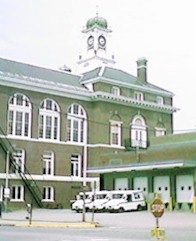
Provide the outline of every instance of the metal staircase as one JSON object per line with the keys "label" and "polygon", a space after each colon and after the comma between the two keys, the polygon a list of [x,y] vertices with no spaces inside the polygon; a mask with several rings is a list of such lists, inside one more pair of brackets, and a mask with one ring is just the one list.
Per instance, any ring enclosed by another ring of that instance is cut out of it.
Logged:
{"label": "metal staircase", "polygon": [[9,160],[11,165],[10,165],[13,171],[17,171],[25,185],[31,195],[31,196],[37,205],[41,208],[43,207],[42,198],[42,193],[36,182],[32,177],[25,164],[24,167],[24,171],[22,171],[20,167],[16,162],[14,158],[14,153],[15,155],[16,151],[13,146],[9,139],[6,136],[1,127],[0,128],[0,145],[5,152],[5,153],[9,155]]}

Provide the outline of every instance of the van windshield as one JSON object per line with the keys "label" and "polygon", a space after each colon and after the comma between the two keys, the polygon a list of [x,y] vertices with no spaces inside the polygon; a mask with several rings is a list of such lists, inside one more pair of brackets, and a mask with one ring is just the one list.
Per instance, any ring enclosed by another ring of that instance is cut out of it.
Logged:
{"label": "van windshield", "polygon": [[97,194],[96,197],[96,199],[105,199],[106,198],[106,194]]}
{"label": "van windshield", "polygon": [[123,194],[113,194],[112,197],[112,199],[121,199],[123,196]]}
{"label": "van windshield", "polygon": [[[83,194],[81,194],[80,196],[79,194],[78,200],[83,200]],[[85,199],[90,199],[92,197],[89,195],[85,195]]]}

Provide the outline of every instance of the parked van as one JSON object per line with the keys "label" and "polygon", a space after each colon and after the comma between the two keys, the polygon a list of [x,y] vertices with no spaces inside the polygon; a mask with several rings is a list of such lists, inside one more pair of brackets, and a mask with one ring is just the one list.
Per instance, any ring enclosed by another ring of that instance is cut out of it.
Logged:
{"label": "parked van", "polygon": [[121,212],[135,210],[141,210],[146,208],[146,203],[144,199],[144,196],[142,192],[138,190],[113,190],[115,191],[111,191],[111,200],[107,202],[104,206],[107,211],[114,212]]}
{"label": "parked van", "polygon": [[91,210],[98,211],[102,211],[104,209],[104,205],[106,205],[106,204],[111,198],[111,192],[106,190],[101,190],[103,191],[98,191],[94,192],[93,199],[93,201],[92,202],[85,205],[87,210],[93,211]]}
{"label": "parked van", "polygon": [[85,192],[85,196],[83,199],[84,192],[80,192],[76,197],[76,199],[71,206],[71,209],[77,211],[75,212],[80,212],[83,210],[84,204],[86,208],[86,204],[87,205],[93,201],[93,192]]}

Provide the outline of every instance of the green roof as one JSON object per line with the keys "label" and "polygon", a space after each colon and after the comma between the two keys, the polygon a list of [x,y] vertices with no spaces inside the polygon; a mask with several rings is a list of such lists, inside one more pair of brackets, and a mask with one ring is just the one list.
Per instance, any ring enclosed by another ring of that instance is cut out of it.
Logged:
{"label": "green roof", "polygon": [[100,67],[98,68],[97,68],[88,72],[83,73],[83,75],[81,81],[84,81],[96,78],[98,77],[101,69],[101,67]]}
{"label": "green roof", "polygon": [[58,83],[60,83],[77,87],[83,88],[85,89],[79,80],[80,80],[81,76],[74,75],[70,73],[56,70],[49,69],[32,65],[18,62],[1,58],[0,59],[0,72],[11,74],[18,76],[29,77],[34,78],[41,79]]}
{"label": "green roof", "polygon": [[81,82],[89,81],[95,79],[100,78],[100,81],[104,81],[104,79],[108,79],[112,81],[112,80],[117,81],[122,83],[120,84],[132,84],[134,85],[148,88],[152,90],[158,91],[162,91],[172,94],[172,93],[168,91],[153,84],[147,82],[145,83],[138,81],[137,77],[136,77],[129,73],[125,71],[118,69],[110,67],[100,67],[91,71],[84,73],[82,79],[81,77]]}

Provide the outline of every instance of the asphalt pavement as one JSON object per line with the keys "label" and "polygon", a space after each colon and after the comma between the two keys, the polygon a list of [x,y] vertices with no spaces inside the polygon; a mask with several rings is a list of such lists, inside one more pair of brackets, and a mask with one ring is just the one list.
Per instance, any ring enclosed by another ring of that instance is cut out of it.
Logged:
{"label": "asphalt pavement", "polygon": [[[122,226],[125,227],[129,227],[131,223],[132,228],[136,227],[151,228],[155,226],[156,221],[154,217],[150,211],[146,211],[123,213],[97,213],[93,214],[89,212],[85,214],[85,216],[81,213],[77,213],[71,210],[67,209],[33,209],[31,222],[26,218],[30,216],[26,210],[20,210],[8,212],[3,212],[0,219],[0,226],[6,225],[13,226],[21,226],[26,227],[30,226],[35,227],[80,227],[93,228],[102,226],[107,227],[112,227],[110,226],[118,227]],[[168,227],[189,228],[191,227],[196,228],[196,213],[189,212],[177,211],[172,212],[166,211],[160,219],[159,218],[160,225],[167,228]]]}

